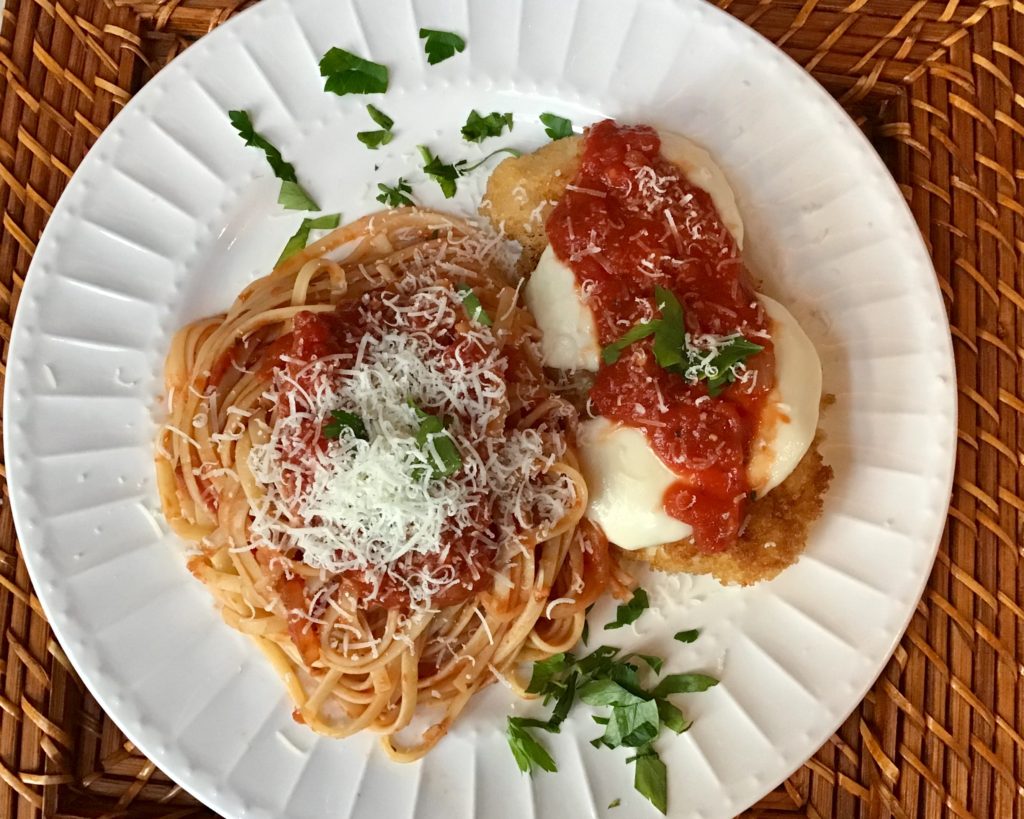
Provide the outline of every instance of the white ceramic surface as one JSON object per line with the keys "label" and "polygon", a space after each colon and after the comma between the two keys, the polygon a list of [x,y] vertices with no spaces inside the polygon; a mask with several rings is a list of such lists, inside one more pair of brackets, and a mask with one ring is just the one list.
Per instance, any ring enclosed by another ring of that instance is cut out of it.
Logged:
{"label": "white ceramic surface", "polygon": [[[185,570],[182,547],[160,522],[150,452],[161,412],[161,360],[175,327],[225,307],[244,284],[266,271],[303,216],[275,205],[277,186],[259,152],[244,147],[228,123],[227,109],[248,108],[258,128],[278,145],[323,207],[351,219],[377,207],[375,184],[406,176],[426,204],[442,205],[436,185],[423,179],[413,146],[425,142],[447,159],[476,157],[504,144],[530,149],[545,140],[536,115],[551,110],[584,125],[606,114],[682,132],[711,149],[732,181],[747,223],[749,256],[771,294],[788,304],[818,345],[835,405],[823,418],[836,479],[804,558],[775,581],[746,590],[721,588],[707,579],[664,578],[645,580],[656,606],[629,631],[601,632],[613,606],[595,609],[593,634],[668,657],[666,671],[705,669],[723,677],[716,690],[683,699],[696,724],[688,734],[658,743],[671,775],[670,810],[673,817],[726,817],[752,804],[810,756],[858,703],[904,630],[932,564],[951,485],[955,421],[954,372],[945,316],[929,259],[898,189],[864,138],[825,92],[771,45],[727,15],[695,0],[266,0],[209,35],[156,76],[103,134],[62,196],[38,249],[19,308],[7,376],[4,430],[12,505],[35,588],[68,655],[94,694],[133,741],[181,784],[223,814],[234,817],[404,817],[655,816],[654,810],[634,792],[624,753],[589,747],[596,730],[584,707],[550,743],[561,771],[527,778],[515,769],[503,735],[506,712],[530,712],[499,685],[487,691],[425,762],[402,767],[389,763],[369,735],[338,743],[316,737],[292,721],[282,688],[255,648],[221,623],[206,592]],[[382,98],[323,94],[316,62],[334,44],[389,64],[393,88]],[[458,130],[471,108],[515,112],[516,130],[479,148],[461,143]],[[428,67],[417,32],[420,25],[462,32],[470,43],[466,53]],[[355,131],[372,128],[363,106],[370,100],[396,119],[396,140],[375,154],[356,142]],[[456,207],[471,208],[487,173],[462,181]],[[692,646],[672,642],[673,632],[696,626],[704,633]]]}

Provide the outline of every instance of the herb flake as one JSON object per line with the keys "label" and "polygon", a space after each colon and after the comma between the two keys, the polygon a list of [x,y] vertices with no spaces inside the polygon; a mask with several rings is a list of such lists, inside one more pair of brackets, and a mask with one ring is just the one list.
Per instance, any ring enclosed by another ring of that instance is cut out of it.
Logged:
{"label": "herb flake", "polygon": [[325,230],[337,228],[340,222],[340,214],[327,214],[312,219],[308,218],[303,219],[297,231],[289,238],[276,263],[275,267],[291,256],[305,248],[308,243],[311,230]]}
{"label": "herb flake", "polygon": [[445,428],[445,423],[441,418],[426,412],[410,401],[410,405],[414,410],[419,426],[416,437],[417,443],[426,455],[432,472],[432,477],[436,479],[447,477],[459,469],[462,464],[462,457],[454,440]]}
{"label": "herb flake", "polygon": [[332,420],[323,426],[323,436],[329,439],[338,439],[344,430],[348,430],[355,439],[370,440],[362,419],[354,413],[342,410],[335,410],[331,412]]}
{"label": "herb flake", "polygon": [[509,745],[520,771],[526,773],[532,773],[534,766],[549,772],[557,772],[557,767],[553,759],[548,752],[528,731],[530,721],[515,717],[507,717],[507,737]]}
{"label": "herb flake", "polygon": [[513,115],[510,111],[503,114],[496,111],[486,115],[481,115],[474,108],[468,116],[466,122],[460,130],[465,141],[478,143],[487,138],[500,136],[506,126],[510,132],[513,128]]}
{"label": "herb flake", "polygon": [[544,113],[539,116],[540,121],[545,127],[545,133],[553,141],[569,137],[573,135],[573,126],[571,120],[551,113]]}
{"label": "herb flake", "polygon": [[493,326],[493,321],[484,309],[478,297],[469,285],[461,283],[457,285],[456,290],[461,294],[463,307],[467,315],[470,319],[488,327]]}
{"label": "herb flake", "polygon": [[389,84],[389,70],[386,66],[363,58],[344,49],[333,47],[324,54],[319,64],[320,73],[325,79],[324,91],[339,95],[381,93],[386,92]]}
{"label": "herb flake", "polygon": [[400,178],[393,187],[383,183],[378,183],[378,188],[380,192],[376,198],[376,200],[390,207],[395,208],[403,206],[414,206],[415,202],[407,195],[412,193],[412,187],[402,178]]}
{"label": "herb flake", "polygon": [[424,28],[420,28],[418,37],[425,40],[424,47],[429,64],[434,65],[464,51],[466,47],[466,41],[460,36],[453,32]]}
{"label": "herb flake", "polygon": [[279,149],[255,130],[249,114],[243,110],[234,110],[227,112],[232,125],[248,146],[255,147],[263,152],[274,174],[282,183],[278,201],[285,209],[304,210],[319,210],[319,206],[300,185],[293,165],[285,160]]}
{"label": "herb flake", "polygon": [[616,620],[603,626],[605,630],[617,629],[635,622],[645,610],[649,608],[648,596],[645,590],[641,588],[637,588],[629,602],[618,606],[616,613]]}

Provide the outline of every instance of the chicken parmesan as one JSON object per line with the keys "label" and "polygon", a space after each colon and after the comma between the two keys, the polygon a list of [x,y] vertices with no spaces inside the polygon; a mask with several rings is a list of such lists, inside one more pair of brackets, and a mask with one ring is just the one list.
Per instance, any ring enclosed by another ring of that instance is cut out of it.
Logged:
{"label": "chicken parmesan", "polygon": [[816,448],[822,367],[811,341],[784,305],[756,291],[742,257],[743,225],[731,188],[707,152],[675,134],[605,121],[591,126],[584,136],[558,140],[531,155],[505,160],[491,176],[483,210],[521,244],[532,268],[524,293],[541,331],[544,363],[577,385],[581,413],[579,452],[590,495],[586,514],[616,546],[665,570],[713,573],[725,582],[751,583],[774,576],[798,557],[832,475]]}

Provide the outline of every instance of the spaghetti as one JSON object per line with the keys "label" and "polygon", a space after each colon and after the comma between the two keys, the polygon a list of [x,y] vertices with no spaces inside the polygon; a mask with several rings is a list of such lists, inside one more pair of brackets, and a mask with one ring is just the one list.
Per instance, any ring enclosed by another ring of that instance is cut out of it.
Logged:
{"label": "spaghetti", "polygon": [[228,624],[256,640],[280,674],[295,704],[294,717],[319,733],[340,738],[367,728],[380,733],[387,753],[401,762],[419,758],[440,739],[477,689],[499,678],[517,684],[517,665],[568,649],[580,638],[587,607],[607,588],[625,590],[602,533],[582,518],[588,494],[575,455],[576,409],[552,391],[539,362],[537,329],[518,301],[503,240],[466,221],[435,212],[405,208],[363,218],[328,234],[244,289],[226,313],[192,323],[176,333],[165,365],[169,418],[158,437],[156,463],[164,514],[175,532],[195,546],[188,567],[212,591]]}

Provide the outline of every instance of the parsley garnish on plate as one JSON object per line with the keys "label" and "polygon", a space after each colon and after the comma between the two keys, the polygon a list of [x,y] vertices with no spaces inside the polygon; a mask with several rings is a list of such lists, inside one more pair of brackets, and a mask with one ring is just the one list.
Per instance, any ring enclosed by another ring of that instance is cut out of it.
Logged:
{"label": "parsley garnish on plate", "polygon": [[691,643],[696,640],[700,633],[699,629],[692,629],[678,632],[674,635],[674,639],[682,643]]}
{"label": "parsley garnish on plate", "polygon": [[636,621],[649,606],[648,596],[645,590],[641,588],[636,588],[630,601],[617,607],[616,620],[603,626],[605,630],[617,629]]}
{"label": "parsley garnish on plate", "polygon": [[263,152],[274,174],[282,183],[278,201],[285,209],[304,210],[318,210],[319,206],[299,184],[294,167],[291,163],[285,161],[280,151],[269,141],[255,130],[249,114],[243,110],[233,110],[228,112],[230,122],[248,146],[256,147]]}
{"label": "parsley garnish on plate", "polygon": [[545,132],[550,139],[557,140],[569,137],[573,135],[573,126],[571,120],[559,116],[552,113],[544,113],[539,116],[540,121],[545,125]]}
{"label": "parsley garnish on plate", "polygon": [[746,359],[762,351],[763,347],[737,334],[715,340],[717,346],[707,349],[695,347],[686,331],[683,307],[675,295],[668,289],[656,285],[654,293],[656,305],[661,318],[637,323],[617,340],[605,346],[602,351],[602,359],[605,364],[615,364],[627,346],[654,334],[653,351],[656,363],[662,368],[679,375],[691,383],[706,381],[709,395],[716,398],[726,386],[736,380],[739,371],[745,367]]}
{"label": "parsley garnish on plate", "polygon": [[378,188],[380,192],[376,198],[380,202],[394,208],[402,206],[414,206],[415,202],[407,195],[412,193],[412,187],[402,178],[400,178],[394,186],[389,186],[383,183],[378,183]]}
{"label": "parsley garnish on plate", "polygon": [[410,400],[409,404],[415,412],[419,427],[416,436],[417,443],[426,456],[435,479],[450,476],[462,466],[462,457],[454,440],[445,428],[445,423],[442,419],[423,410]]}
{"label": "parsley garnish on plate", "polygon": [[431,152],[429,148],[421,145],[418,148],[424,163],[423,172],[437,182],[446,198],[452,198],[457,190],[457,181],[466,163],[464,159],[451,164],[445,163]]}
{"label": "parsley garnish on plate", "polygon": [[386,92],[389,84],[389,69],[384,65],[367,60],[344,49],[333,47],[324,54],[319,63],[320,73],[325,79],[324,91],[339,95],[381,93]]}
{"label": "parsley garnish on plate", "polygon": [[323,230],[337,228],[340,222],[340,214],[327,214],[319,217],[303,219],[295,234],[288,240],[275,265],[279,265],[288,258],[306,247],[312,230]]}
{"label": "parsley garnish on plate", "polygon": [[465,50],[466,42],[462,37],[452,32],[422,28],[419,31],[419,38],[425,40],[424,47],[430,66],[439,63]]}
{"label": "parsley garnish on plate", "polygon": [[502,114],[496,111],[483,116],[474,109],[468,116],[466,121],[461,130],[462,136],[466,141],[480,143],[486,138],[500,136],[504,128],[513,129],[513,114],[509,112]]}
{"label": "parsley garnish on plate", "polygon": [[696,673],[666,675],[651,688],[642,682],[637,657],[657,675],[662,667],[662,658],[645,655],[620,654],[615,647],[602,646],[579,660],[571,653],[561,653],[535,663],[527,692],[542,696],[545,704],[556,701],[549,720],[509,717],[508,740],[520,771],[531,772],[535,766],[548,771],[556,771],[555,760],[531,732],[531,728],[557,733],[576,698],[593,707],[610,710],[592,716],[594,722],[603,727],[603,733],[590,743],[599,748],[630,748],[636,751],[624,761],[634,765],[634,787],[664,814],[667,810],[668,781],[666,768],[653,744],[664,727],[677,734],[688,730],[692,723],[668,697],[677,694],[703,691],[718,683],[713,677]]}
{"label": "parsley garnish on plate", "polygon": [[367,104],[366,108],[369,115],[373,121],[382,127],[378,130],[356,132],[357,139],[372,150],[376,150],[382,145],[387,145],[393,138],[392,129],[395,121],[371,104]]}
{"label": "parsley garnish on plate", "polygon": [[493,321],[484,309],[478,297],[469,285],[461,283],[456,286],[456,290],[461,294],[463,307],[467,315],[470,319],[479,323],[485,326],[493,326]]}
{"label": "parsley garnish on plate", "polygon": [[323,436],[329,439],[335,439],[339,438],[343,430],[348,430],[355,439],[370,440],[363,421],[358,415],[344,410],[335,410],[331,412],[332,419],[323,428]]}

